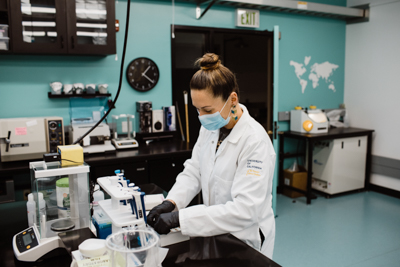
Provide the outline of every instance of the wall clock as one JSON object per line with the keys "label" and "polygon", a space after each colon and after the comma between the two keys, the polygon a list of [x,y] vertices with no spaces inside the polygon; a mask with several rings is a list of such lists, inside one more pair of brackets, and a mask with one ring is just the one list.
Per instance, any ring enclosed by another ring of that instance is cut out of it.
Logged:
{"label": "wall clock", "polygon": [[148,91],[155,87],[159,79],[159,74],[160,76],[159,70],[155,62],[148,58],[141,57],[133,60],[128,66],[126,71],[126,75],[128,82],[133,89],[143,92]]}

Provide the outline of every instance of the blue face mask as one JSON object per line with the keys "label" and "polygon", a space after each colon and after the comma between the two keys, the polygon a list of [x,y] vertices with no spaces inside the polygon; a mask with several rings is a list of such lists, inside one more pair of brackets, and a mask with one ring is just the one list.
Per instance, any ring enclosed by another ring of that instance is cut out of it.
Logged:
{"label": "blue face mask", "polygon": [[206,129],[210,131],[214,131],[219,129],[225,126],[229,123],[230,117],[230,112],[229,115],[225,120],[221,115],[220,112],[222,112],[222,111],[226,105],[229,99],[230,98],[228,98],[221,110],[217,112],[212,114],[208,114],[200,116],[199,115],[199,119],[201,123]]}

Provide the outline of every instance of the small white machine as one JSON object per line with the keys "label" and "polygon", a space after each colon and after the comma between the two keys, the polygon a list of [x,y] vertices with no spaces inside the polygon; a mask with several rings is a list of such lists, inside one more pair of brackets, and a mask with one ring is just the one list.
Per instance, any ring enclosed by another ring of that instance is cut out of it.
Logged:
{"label": "small white machine", "polygon": [[[115,147],[111,143],[111,139],[110,128],[106,123],[101,123],[88,135],[84,138],[81,144],[83,148],[84,153],[100,153],[110,151],[115,151]],[[73,143],[87,132],[95,123],[73,123],[70,127],[70,143]]]}
{"label": "small white machine", "polygon": [[[132,128],[132,121],[134,124],[134,120],[135,116],[130,114],[123,114],[119,115],[112,115],[114,128],[113,130],[114,134],[114,139],[113,137],[112,142],[117,149],[135,148],[139,146],[137,141],[133,138],[136,135],[134,129],[133,131],[134,125]],[[127,137],[124,137],[118,138],[118,132],[123,133],[127,133]]]}
{"label": "small white machine", "polygon": [[367,150],[367,136],[355,137],[322,141],[316,144],[313,151],[313,163],[312,188],[328,194],[335,194],[364,188]]}
{"label": "small white machine", "polygon": [[163,110],[152,110],[152,131],[155,132],[160,132],[164,131],[164,114]]}
{"label": "small white machine", "polygon": [[318,109],[316,109],[316,106],[310,106],[310,109],[304,109],[300,107],[295,107],[295,110],[291,110],[290,117],[290,130],[293,131],[303,133],[310,133],[314,134],[323,133],[327,133],[329,124],[325,113]]}
{"label": "small white machine", "polygon": [[[12,244],[14,253],[17,259],[21,261],[34,262],[47,253],[56,248],[65,247],[58,233],[90,227],[90,208],[89,201],[90,197],[89,182],[89,166],[85,163],[78,166],[74,166],[62,167],[59,162],[48,162],[40,161],[30,163],[32,187],[33,195],[36,196],[36,221],[34,225],[16,234],[13,238]],[[54,214],[48,211],[50,205],[45,205],[45,208],[40,208],[38,199],[39,192],[44,192],[57,194],[56,184],[60,179],[68,180],[68,187],[63,189],[63,193],[59,196],[63,198],[62,202],[66,205],[62,208],[69,209],[67,213],[59,213]]]}
{"label": "small white machine", "polygon": [[[132,227],[136,226],[140,229],[144,229],[147,222],[145,202],[145,193],[140,191],[140,188],[124,179],[123,174],[117,172],[117,175],[97,178],[97,182],[103,190],[111,196],[111,199],[103,200],[98,202],[100,207],[112,221],[112,233],[115,233],[119,231],[123,228]],[[179,228],[170,230],[172,231],[167,235],[162,235],[160,238],[160,245],[165,246],[184,241],[190,238],[182,235]],[[152,198],[150,202],[154,202],[154,198]],[[162,200],[161,198],[158,204],[161,204]],[[154,207],[154,203],[152,203],[151,207]]]}
{"label": "small white machine", "polygon": [[37,159],[42,158],[44,153],[52,153],[57,152],[57,145],[64,145],[64,134],[63,119],[60,117],[37,117],[35,118],[18,118],[0,119],[0,141],[1,161],[3,162],[21,160]]}

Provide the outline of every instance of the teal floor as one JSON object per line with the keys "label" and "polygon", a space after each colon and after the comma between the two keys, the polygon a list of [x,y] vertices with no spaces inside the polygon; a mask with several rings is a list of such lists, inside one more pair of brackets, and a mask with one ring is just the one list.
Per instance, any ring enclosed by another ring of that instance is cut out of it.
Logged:
{"label": "teal floor", "polygon": [[276,237],[273,260],[284,267],[370,267],[375,266],[400,267],[400,199],[374,192],[360,192],[326,199],[322,195],[312,201],[311,205],[306,205],[305,197],[297,198],[295,202],[291,199],[283,195],[277,195]]}

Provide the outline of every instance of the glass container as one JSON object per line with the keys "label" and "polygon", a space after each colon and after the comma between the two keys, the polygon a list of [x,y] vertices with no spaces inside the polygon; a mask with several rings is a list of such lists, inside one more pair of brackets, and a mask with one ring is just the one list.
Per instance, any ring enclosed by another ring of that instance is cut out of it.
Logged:
{"label": "glass container", "polygon": [[[91,218],[90,211],[89,165],[85,163],[78,166],[72,166],[62,167],[59,162],[49,162],[40,161],[36,162],[30,162],[31,184],[34,197],[36,204],[36,224],[40,234],[41,239],[55,236],[61,232],[89,227]],[[45,204],[41,201],[42,193]]]}

